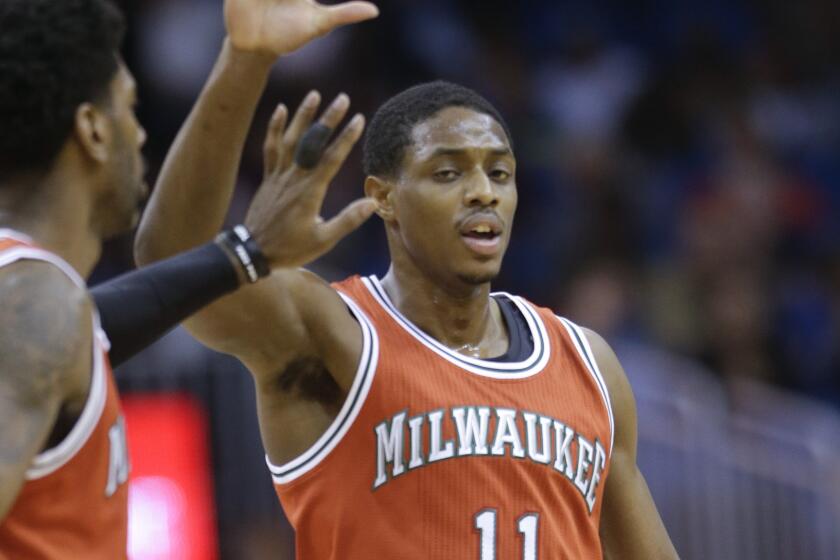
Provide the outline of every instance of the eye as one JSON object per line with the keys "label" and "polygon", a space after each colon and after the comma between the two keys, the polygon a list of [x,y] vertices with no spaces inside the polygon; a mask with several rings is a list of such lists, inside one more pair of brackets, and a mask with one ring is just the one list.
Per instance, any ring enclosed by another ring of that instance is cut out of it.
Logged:
{"label": "eye", "polygon": [[457,171],[453,169],[445,169],[437,171],[433,174],[434,179],[440,182],[451,182],[457,179],[458,175]]}
{"label": "eye", "polygon": [[490,177],[494,180],[500,182],[505,182],[510,178],[511,174],[505,169],[498,168],[490,171]]}

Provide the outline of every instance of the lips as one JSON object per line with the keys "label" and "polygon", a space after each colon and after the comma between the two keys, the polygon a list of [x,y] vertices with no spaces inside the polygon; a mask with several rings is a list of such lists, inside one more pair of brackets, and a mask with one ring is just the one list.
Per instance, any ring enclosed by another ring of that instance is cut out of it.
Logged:
{"label": "lips", "polygon": [[475,253],[485,256],[491,256],[501,251],[503,226],[501,221],[497,215],[490,213],[479,213],[471,216],[464,220],[460,225],[459,230],[462,239],[467,247]]}

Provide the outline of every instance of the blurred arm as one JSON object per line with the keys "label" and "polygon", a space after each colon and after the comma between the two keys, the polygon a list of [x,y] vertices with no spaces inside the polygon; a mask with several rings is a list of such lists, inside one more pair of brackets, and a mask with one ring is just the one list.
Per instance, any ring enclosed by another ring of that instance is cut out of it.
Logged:
{"label": "blurred arm", "polygon": [[71,389],[81,390],[89,385],[92,355],[92,313],[90,302],[83,289],[77,287],[53,265],[36,261],[22,261],[0,269],[0,293],[2,325],[0,332],[0,454],[0,521],[10,512],[24,481],[24,475],[34,456],[45,446],[65,397]]}
{"label": "blurred arm", "polygon": [[672,560],[678,557],[659,515],[644,478],[636,465],[637,437],[637,421],[635,400],[625,373],[609,345],[596,333],[586,330],[586,335],[609,389],[615,423],[615,441],[610,460],[611,465],[606,484],[601,519],[600,533],[604,557],[609,560]]}

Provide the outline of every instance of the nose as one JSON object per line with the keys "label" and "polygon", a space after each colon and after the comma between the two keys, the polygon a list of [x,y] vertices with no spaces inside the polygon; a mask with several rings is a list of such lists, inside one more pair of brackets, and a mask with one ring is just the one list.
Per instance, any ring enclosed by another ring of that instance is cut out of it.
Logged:
{"label": "nose", "polygon": [[477,170],[472,178],[467,184],[465,192],[465,206],[495,207],[498,202],[497,193],[491,180],[483,170]]}
{"label": "nose", "polygon": [[141,148],[145,145],[147,138],[147,134],[144,127],[140,125],[138,125],[138,144]]}

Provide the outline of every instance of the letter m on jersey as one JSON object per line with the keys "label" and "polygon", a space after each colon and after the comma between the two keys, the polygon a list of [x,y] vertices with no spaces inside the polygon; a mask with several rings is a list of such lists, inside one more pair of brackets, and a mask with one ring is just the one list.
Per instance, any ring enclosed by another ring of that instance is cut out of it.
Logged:
{"label": "letter m on jersey", "polygon": [[388,481],[388,475],[386,469],[388,463],[392,463],[392,476],[397,476],[405,472],[403,453],[404,429],[404,423],[407,412],[403,411],[392,418],[390,425],[387,421],[379,423],[375,428],[377,443],[377,476],[373,484],[374,490]]}

